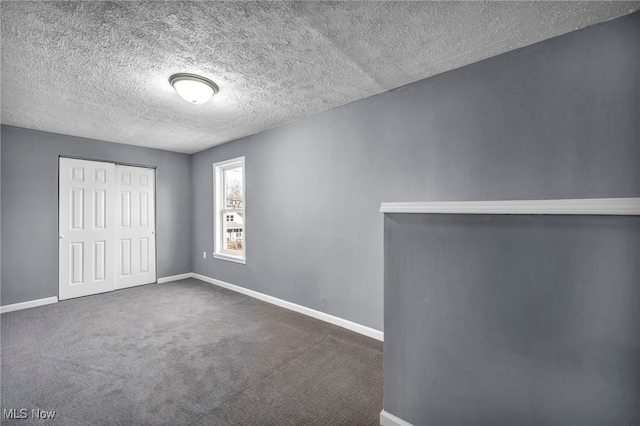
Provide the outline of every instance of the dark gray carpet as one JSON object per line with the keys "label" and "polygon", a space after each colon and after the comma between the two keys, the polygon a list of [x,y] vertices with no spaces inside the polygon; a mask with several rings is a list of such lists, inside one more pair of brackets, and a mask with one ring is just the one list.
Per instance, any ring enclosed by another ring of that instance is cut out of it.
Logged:
{"label": "dark gray carpet", "polygon": [[[148,285],[1,315],[1,409],[27,409],[28,419],[2,420],[3,425],[267,425],[378,425],[382,402],[382,343],[338,327],[193,279],[170,283]],[[32,409],[57,411],[53,421],[30,418]]]}

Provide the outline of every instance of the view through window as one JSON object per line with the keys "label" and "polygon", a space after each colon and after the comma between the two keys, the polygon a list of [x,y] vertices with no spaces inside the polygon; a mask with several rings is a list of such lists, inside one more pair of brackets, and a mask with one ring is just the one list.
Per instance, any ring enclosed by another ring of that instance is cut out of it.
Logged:
{"label": "view through window", "polygon": [[227,250],[238,251],[243,251],[243,226],[244,222],[243,201],[243,190],[242,167],[238,167],[231,169],[227,169],[223,170],[224,190],[225,207],[222,214],[227,218],[224,224],[225,244]]}

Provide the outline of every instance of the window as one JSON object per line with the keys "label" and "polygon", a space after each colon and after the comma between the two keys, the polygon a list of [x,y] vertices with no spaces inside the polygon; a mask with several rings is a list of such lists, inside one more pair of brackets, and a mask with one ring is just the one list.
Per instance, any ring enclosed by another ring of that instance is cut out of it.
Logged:
{"label": "window", "polygon": [[213,257],[241,263],[246,263],[245,225],[246,221],[245,212],[245,190],[244,167],[244,157],[234,159],[213,164],[214,182],[214,239],[215,245]]}

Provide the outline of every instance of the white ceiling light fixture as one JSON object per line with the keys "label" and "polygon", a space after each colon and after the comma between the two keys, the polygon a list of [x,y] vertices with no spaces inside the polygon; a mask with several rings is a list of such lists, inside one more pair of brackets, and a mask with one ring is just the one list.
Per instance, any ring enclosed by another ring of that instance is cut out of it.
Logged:
{"label": "white ceiling light fixture", "polygon": [[181,73],[172,75],[169,79],[170,84],[172,85],[180,97],[190,103],[197,104],[201,104],[210,100],[212,96],[218,92],[219,90],[218,86],[212,81],[204,77],[193,74]]}

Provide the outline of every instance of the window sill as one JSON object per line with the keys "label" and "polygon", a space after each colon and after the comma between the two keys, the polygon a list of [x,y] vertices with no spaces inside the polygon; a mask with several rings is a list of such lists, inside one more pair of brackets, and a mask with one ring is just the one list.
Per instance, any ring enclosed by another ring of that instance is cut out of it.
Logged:
{"label": "window sill", "polygon": [[220,253],[213,253],[213,257],[216,259],[224,260],[242,264],[246,264],[246,259],[243,257],[236,256]]}

